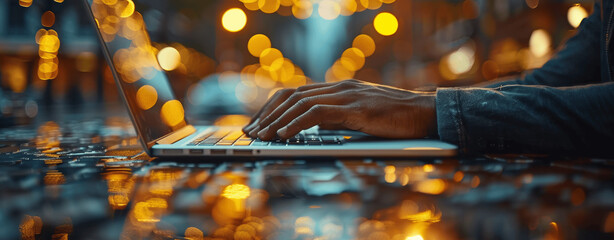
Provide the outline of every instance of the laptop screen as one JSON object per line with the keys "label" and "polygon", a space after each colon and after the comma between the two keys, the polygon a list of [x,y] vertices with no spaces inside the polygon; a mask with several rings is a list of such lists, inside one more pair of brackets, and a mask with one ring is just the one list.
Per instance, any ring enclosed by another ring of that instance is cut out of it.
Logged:
{"label": "laptop screen", "polygon": [[155,140],[187,125],[186,124],[182,103],[175,98],[167,77],[158,62],[156,56],[158,50],[152,46],[141,14],[136,10],[132,1],[86,0],[88,6],[96,23],[97,29],[100,34],[103,50],[111,63],[114,76],[130,112],[135,127],[143,141],[149,145]]}

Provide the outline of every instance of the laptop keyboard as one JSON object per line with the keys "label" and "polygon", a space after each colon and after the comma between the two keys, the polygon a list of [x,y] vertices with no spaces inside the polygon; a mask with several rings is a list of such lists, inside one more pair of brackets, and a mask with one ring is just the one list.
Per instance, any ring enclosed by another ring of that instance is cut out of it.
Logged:
{"label": "laptop keyboard", "polygon": [[302,132],[292,138],[286,140],[278,139],[270,141],[263,141],[259,139],[254,139],[246,135],[241,130],[219,129],[214,130],[205,131],[188,144],[190,146],[289,146],[312,145],[334,145],[343,144],[345,140],[344,136],[321,135],[310,132]]}

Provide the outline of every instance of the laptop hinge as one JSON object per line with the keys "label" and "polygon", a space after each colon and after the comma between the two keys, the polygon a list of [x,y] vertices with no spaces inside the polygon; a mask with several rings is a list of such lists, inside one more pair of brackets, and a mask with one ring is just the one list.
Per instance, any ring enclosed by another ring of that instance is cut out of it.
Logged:
{"label": "laptop hinge", "polygon": [[196,132],[196,129],[191,125],[187,125],[182,128],[164,137],[156,142],[158,144],[172,144]]}

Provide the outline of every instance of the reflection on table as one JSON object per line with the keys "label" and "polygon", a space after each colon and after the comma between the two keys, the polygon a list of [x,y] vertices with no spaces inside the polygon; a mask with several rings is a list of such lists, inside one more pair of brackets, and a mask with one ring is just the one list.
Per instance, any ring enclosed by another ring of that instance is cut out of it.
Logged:
{"label": "reflection on table", "polygon": [[254,160],[228,159],[224,161],[209,161],[205,159],[153,159],[143,153],[128,118],[115,117],[104,120],[48,122],[36,128],[13,128],[0,131],[1,146],[0,167],[0,205],[0,231],[5,239],[223,239],[396,239],[407,240],[430,239],[590,239],[611,238],[614,230],[614,190],[612,182],[614,161],[602,159],[563,159],[547,157],[499,156],[453,159],[404,159],[390,160],[364,159]]}

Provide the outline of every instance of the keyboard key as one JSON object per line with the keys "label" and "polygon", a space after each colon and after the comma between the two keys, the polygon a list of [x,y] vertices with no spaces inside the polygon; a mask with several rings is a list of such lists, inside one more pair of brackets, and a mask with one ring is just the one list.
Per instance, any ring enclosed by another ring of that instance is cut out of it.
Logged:
{"label": "keyboard key", "polygon": [[250,139],[241,139],[237,140],[234,144],[234,146],[249,146],[252,142],[254,140]]}
{"label": "keyboard key", "polygon": [[228,146],[232,145],[235,141],[244,135],[242,131],[233,131],[235,132],[231,132],[222,139],[216,145]]}
{"label": "keyboard key", "polygon": [[201,146],[212,146],[214,145],[223,138],[229,133],[229,130],[225,129],[221,129],[217,131],[216,131],[207,138],[199,143],[198,145]]}
{"label": "keyboard key", "polygon": [[260,142],[253,141],[250,146],[267,146],[271,143],[269,142],[264,142],[260,141]]}
{"label": "keyboard key", "polygon": [[211,136],[215,131],[211,129],[207,129],[188,144],[188,145],[192,146],[197,145],[201,142],[205,140],[207,138]]}
{"label": "keyboard key", "polygon": [[334,136],[321,136],[322,142],[324,144],[336,144],[337,142],[337,138]]}

